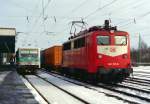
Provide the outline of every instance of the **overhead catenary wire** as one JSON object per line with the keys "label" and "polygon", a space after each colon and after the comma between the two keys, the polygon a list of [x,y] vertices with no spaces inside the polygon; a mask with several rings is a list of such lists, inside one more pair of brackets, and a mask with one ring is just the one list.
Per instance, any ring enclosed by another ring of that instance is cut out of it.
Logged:
{"label": "overhead catenary wire", "polygon": [[9,2],[10,2],[15,6],[19,8],[21,8],[29,12],[32,10],[24,6],[19,4],[13,0],[9,0]]}
{"label": "overhead catenary wire", "polygon": [[[137,2],[133,1],[131,2],[130,2],[123,6],[121,6],[121,9],[118,5],[119,8],[113,10],[113,13],[112,10],[109,14],[114,14],[116,12],[117,13],[124,9],[133,8],[133,6],[138,4],[138,5],[146,2],[139,2],[141,1]],[[116,24],[116,25],[127,22],[129,21],[127,20],[131,21],[129,20],[133,20],[132,19],[128,19],[124,21],[122,21]],[[106,16],[108,14],[105,13],[105,14],[100,15],[102,16]],[[111,19],[110,15],[109,18],[110,19]],[[93,20],[95,20],[94,18]],[[130,5],[132,6],[129,6]],[[96,12],[96,11],[95,10],[95,12]],[[122,12],[121,11],[121,13],[122,13]],[[89,19],[88,18],[88,20],[89,20]],[[91,20],[91,19],[90,18],[90,20]]]}
{"label": "overhead catenary wire", "polygon": [[136,21],[145,17],[149,15],[150,15],[150,11],[146,11],[148,12],[144,13],[141,15],[137,17],[130,20],[128,20],[126,24],[119,26],[121,27],[125,27],[129,25],[134,23],[135,25],[136,23]]}
{"label": "overhead catenary wire", "polygon": [[[68,16],[69,12],[71,13],[77,11],[80,7],[82,7],[82,5],[86,4],[88,0],[85,0],[79,4],[79,5],[75,7],[76,7],[67,13]],[[66,31],[68,29],[68,27],[67,28],[63,29],[60,31],[59,32],[55,32],[55,34],[60,34],[62,32]],[[51,16],[54,20],[56,24],[57,19],[56,19],[57,17],[55,16],[53,17]],[[62,21],[65,19],[64,17],[62,17]],[[41,32],[40,35],[42,35],[44,32]],[[66,18],[68,18],[67,15]],[[49,18],[48,16],[47,18]],[[72,17],[73,19],[74,17]],[[71,17],[68,17],[71,18]],[[76,17],[75,17],[76,18]],[[79,18],[79,17],[78,17]],[[64,18],[64,19],[63,18]],[[59,22],[60,22],[60,21]],[[46,31],[45,31],[46,32]]]}
{"label": "overhead catenary wire", "polygon": [[84,5],[87,3],[88,3],[89,0],[85,0],[82,2],[70,11],[66,14],[69,15],[71,14],[69,13],[73,13],[78,10]]}
{"label": "overhead catenary wire", "polygon": [[113,0],[112,2],[108,3],[102,7],[100,7],[95,10],[86,16],[81,18],[86,19],[88,18],[97,12],[111,5],[117,1],[119,0]]}
{"label": "overhead catenary wire", "polygon": [[[45,15],[44,17],[42,13],[42,16],[38,15],[40,16],[28,16],[30,22],[30,18],[34,18],[39,20],[37,20],[38,22],[34,22],[37,21],[35,20],[32,24],[32,22],[30,23],[32,26],[33,30],[31,29],[32,31],[31,32],[29,31],[31,33],[41,33],[38,31],[35,31],[35,29],[37,30],[37,28],[36,27],[41,25],[42,24],[43,20],[43,16],[45,20]],[[138,26],[138,22],[139,18],[137,18],[138,16],[134,16],[136,17],[123,18],[120,23],[116,23],[121,26],[118,27],[122,26],[122,28],[130,25],[131,24],[135,24],[135,19],[137,23]],[[52,18],[53,19],[55,24],[58,23],[57,26],[60,22],[59,19],[62,21],[64,19],[68,20],[76,18],[81,18],[79,17],[72,17],[68,16],[70,17],[65,16],[67,17],[63,16],[62,17],[60,16],[53,15],[49,16],[46,16],[46,20],[44,21],[48,22],[46,21],[48,18]],[[114,17],[112,16],[114,12],[116,13],[123,10],[124,9],[132,8],[136,6],[137,5],[132,4],[134,5],[129,5],[125,8],[121,9],[118,11],[116,10],[116,6],[111,13],[112,15],[110,16]],[[100,13],[101,13],[100,10],[105,10],[105,8],[101,9],[97,11],[96,11],[95,10],[92,12],[84,17],[88,16],[88,17],[84,19],[87,19],[89,20],[89,17],[93,17],[91,16],[95,17],[94,16],[97,12]],[[63,33],[70,28],[68,28],[68,23],[67,26],[64,26],[66,24],[63,24],[63,26],[65,28],[58,29],[57,28],[58,32],[55,33],[60,33],[64,32]],[[144,16],[145,17],[149,15],[149,12],[146,12],[141,15],[139,16]],[[80,9],[75,9],[78,7],[76,6],[73,11],[77,12],[76,11],[78,10]],[[138,5],[142,4],[140,2],[136,3],[138,2],[134,2]],[[114,1],[115,4],[117,0],[114,0],[108,3],[108,4]],[[83,2],[87,1],[85,0],[80,4],[85,5]],[[109,6],[105,6],[110,8],[112,7],[110,4]],[[81,6],[79,7],[84,7],[82,6]],[[108,13],[106,14],[105,12],[106,16]],[[62,31],[59,31],[60,29]],[[24,18],[23,15],[22,17]],[[26,15],[25,18],[27,17]],[[48,26],[47,24],[46,27]],[[120,7],[119,5],[118,7]],[[93,12],[95,11],[95,12],[95,13]],[[69,15],[71,15],[70,13]],[[116,22],[118,22],[117,20]],[[56,25],[55,27],[57,27]],[[41,21],[42,19],[42,22]],[[42,33],[43,35],[43,32]]]}
{"label": "overhead catenary wire", "polygon": [[[42,8],[42,11],[38,17],[34,22],[33,24],[33,28],[30,30],[33,31],[36,26],[36,25],[39,21],[41,17],[42,17],[44,13],[43,12],[47,9],[49,5],[52,0],[48,0],[47,4]],[[42,1],[42,3],[45,3],[43,1]],[[43,4],[42,4],[42,5],[43,5]]]}
{"label": "overhead catenary wire", "polygon": [[[102,7],[100,7],[95,10],[86,16],[84,17],[81,18],[83,19],[87,19],[88,18],[97,12],[111,5],[117,1],[119,0],[114,0],[108,3]],[[64,30],[64,29],[63,28],[63,30]],[[66,29],[65,28],[65,30],[66,30]]]}
{"label": "overhead catenary wire", "polygon": [[102,7],[98,8],[83,18],[85,19],[91,16],[97,12],[111,5],[117,1],[119,0],[114,0],[112,1],[111,2],[107,4]]}
{"label": "overhead catenary wire", "polygon": [[[125,22],[128,22],[124,25],[130,25],[128,24],[132,23],[136,24],[136,20],[137,18],[132,18],[134,19],[130,19]],[[139,18],[142,18],[150,14],[150,12],[147,12],[138,17]],[[98,11],[93,11],[95,12],[89,13],[91,14],[86,16],[88,17],[97,12]],[[86,17],[85,16],[85,18],[86,18]],[[131,21],[131,22],[130,23],[130,21]],[[124,22],[123,21],[123,23],[124,23]],[[119,22],[119,24],[120,24],[120,23]]]}
{"label": "overhead catenary wire", "polygon": [[[63,23],[65,19],[69,19],[78,18],[83,18],[81,17],[70,17],[69,18],[70,14],[74,13],[78,10],[84,5],[87,3],[88,3],[89,0],[85,0],[80,3],[78,4],[80,5],[78,5],[65,14],[66,17],[61,17],[62,18],[60,22],[59,20],[59,25],[62,21]],[[57,33],[61,33],[61,31],[66,30],[68,29],[64,28]],[[55,16],[55,18],[59,18],[59,19],[61,18],[57,16]],[[65,24],[68,25],[68,24],[69,23]],[[54,18],[54,20],[55,20],[55,19]],[[56,22],[55,21],[55,23],[56,23]],[[58,22],[57,21],[57,23],[58,23]]]}
{"label": "overhead catenary wire", "polygon": [[[115,14],[113,13],[118,13],[118,11],[122,13],[121,11],[125,9],[132,8],[134,7],[132,6],[136,6],[135,5],[144,3],[146,2],[139,2],[141,1],[137,2],[134,0],[134,1],[124,4],[126,5],[121,6],[121,9],[120,6],[116,6],[120,8],[112,9],[113,11],[108,12],[110,13],[103,13],[100,17],[105,16],[105,18],[107,14],[109,15],[108,17],[110,20],[115,17],[111,16]],[[128,19],[124,21],[119,22],[121,21],[119,20],[118,19],[119,23],[115,24],[117,25],[123,23],[128,22],[128,20],[132,20],[132,18],[130,19]],[[89,20],[92,21],[94,20],[95,21],[97,20],[92,18],[89,19],[88,17],[88,22]],[[95,12],[92,16],[97,13]],[[97,18],[99,19],[101,18]],[[122,19],[124,19],[123,17]],[[129,5],[130,5],[130,6],[129,7]],[[110,7],[111,7],[111,6],[110,5]]]}

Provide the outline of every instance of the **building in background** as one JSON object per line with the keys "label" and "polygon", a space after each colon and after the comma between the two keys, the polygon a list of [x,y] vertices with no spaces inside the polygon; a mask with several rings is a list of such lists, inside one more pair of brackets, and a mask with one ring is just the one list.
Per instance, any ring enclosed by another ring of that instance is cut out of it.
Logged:
{"label": "building in background", "polygon": [[14,62],[15,45],[15,43],[16,29],[14,28],[0,28],[0,65],[6,65],[13,64]]}

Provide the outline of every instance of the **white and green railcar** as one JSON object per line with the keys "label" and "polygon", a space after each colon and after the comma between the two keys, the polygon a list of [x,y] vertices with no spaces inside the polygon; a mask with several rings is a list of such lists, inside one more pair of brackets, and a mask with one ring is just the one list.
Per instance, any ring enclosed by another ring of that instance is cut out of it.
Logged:
{"label": "white and green railcar", "polygon": [[30,73],[33,74],[31,73],[36,73],[37,69],[41,68],[40,67],[40,50],[37,48],[19,48],[16,53],[16,57],[17,71],[22,74]]}

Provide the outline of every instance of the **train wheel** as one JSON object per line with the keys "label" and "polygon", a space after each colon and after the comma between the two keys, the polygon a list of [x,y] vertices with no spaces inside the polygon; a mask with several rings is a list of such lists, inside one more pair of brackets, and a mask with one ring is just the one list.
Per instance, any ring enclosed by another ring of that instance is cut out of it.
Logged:
{"label": "train wheel", "polygon": [[98,79],[97,74],[88,74],[88,79],[91,84],[97,84],[98,83]]}
{"label": "train wheel", "polygon": [[82,74],[82,78],[81,79],[86,82],[87,82],[88,78],[88,73],[85,71],[83,71]]}

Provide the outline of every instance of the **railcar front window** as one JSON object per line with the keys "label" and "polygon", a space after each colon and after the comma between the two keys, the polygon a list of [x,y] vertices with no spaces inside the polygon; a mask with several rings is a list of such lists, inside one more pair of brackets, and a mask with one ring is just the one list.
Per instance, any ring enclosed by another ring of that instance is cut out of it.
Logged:
{"label": "railcar front window", "polygon": [[127,44],[127,40],[126,36],[115,36],[115,44],[118,45],[126,45]]}
{"label": "railcar front window", "polygon": [[39,56],[36,54],[21,54],[21,57],[30,57],[37,58]]}
{"label": "railcar front window", "polygon": [[110,44],[110,40],[109,36],[97,36],[97,44],[100,45],[109,45]]}

